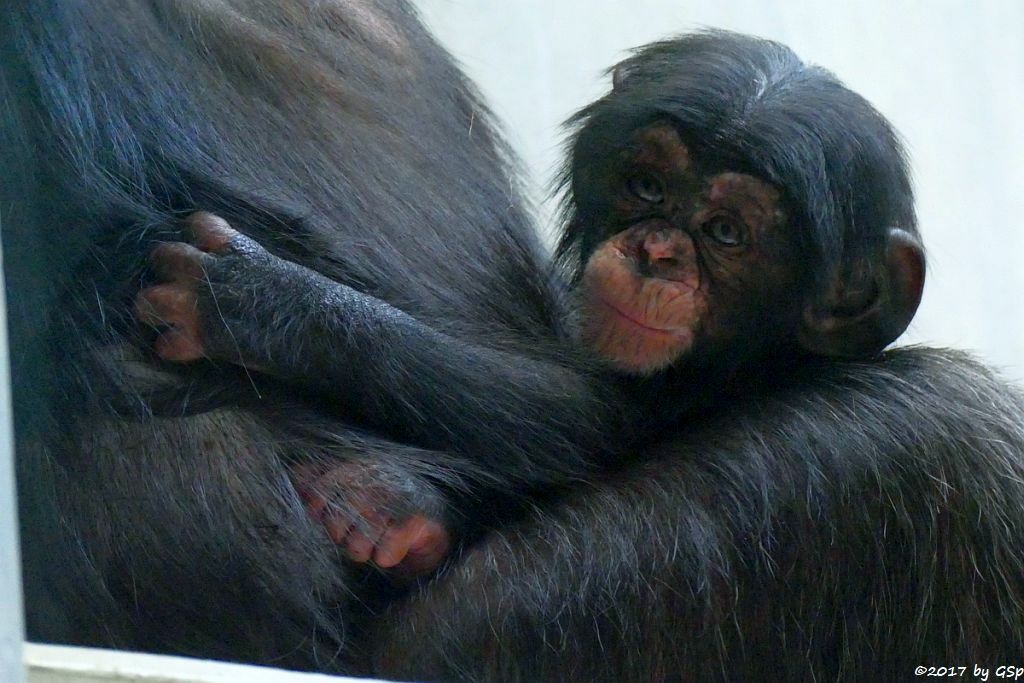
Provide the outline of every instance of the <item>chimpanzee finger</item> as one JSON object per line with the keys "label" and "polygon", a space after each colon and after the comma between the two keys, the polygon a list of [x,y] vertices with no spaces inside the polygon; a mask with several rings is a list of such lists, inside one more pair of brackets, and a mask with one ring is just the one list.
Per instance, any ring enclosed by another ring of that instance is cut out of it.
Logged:
{"label": "chimpanzee finger", "polygon": [[372,555],[375,544],[375,540],[368,537],[360,532],[350,529],[348,534],[344,541],[344,547],[349,558],[353,561],[359,563],[364,563],[368,562]]}
{"label": "chimpanzee finger", "polygon": [[418,523],[415,518],[400,526],[394,526],[388,529],[379,542],[373,553],[373,559],[376,565],[385,569],[392,568],[404,560],[409,551],[411,536],[416,534]]}
{"label": "chimpanzee finger", "polygon": [[371,511],[364,511],[344,540],[344,545],[348,555],[353,561],[363,563],[370,560],[377,544],[387,531],[391,523],[389,518]]}
{"label": "chimpanzee finger", "polygon": [[149,266],[160,281],[176,281],[186,279],[198,280],[203,278],[205,274],[204,261],[209,261],[213,257],[188,244],[177,242],[166,242],[158,245],[151,251],[148,260]]}
{"label": "chimpanzee finger", "polygon": [[398,568],[398,573],[407,578],[412,578],[432,571],[438,567],[448,554],[451,546],[448,534],[442,525],[435,521],[416,515],[400,525],[392,526],[379,541],[373,555],[374,562],[381,568]]}
{"label": "chimpanzee finger", "polygon": [[298,493],[305,506],[307,514],[312,521],[319,523],[326,523],[324,516],[328,509],[328,501],[326,497],[310,489],[299,489]]}
{"label": "chimpanzee finger", "polygon": [[404,539],[406,553],[395,567],[397,573],[404,578],[415,578],[430,573],[439,567],[447,557],[452,547],[451,539],[446,529],[438,522],[421,517],[415,517],[405,526]]}
{"label": "chimpanzee finger", "polygon": [[353,530],[353,524],[351,518],[345,515],[327,510],[321,512],[318,521],[322,524],[330,539],[335,545],[342,545],[348,536],[350,530]]}
{"label": "chimpanzee finger", "polygon": [[224,254],[229,253],[243,241],[250,242],[245,236],[231,227],[227,221],[217,215],[207,212],[202,211],[191,214],[185,221],[187,232],[191,234],[193,243],[199,250],[215,254]]}
{"label": "chimpanzee finger", "polygon": [[198,321],[197,298],[194,290],[177,284],[161,284],[141,290],[136,297],[134,307],[137,319],[144,324],[159,328],[168,325],[180,327],[199,327]]}
{"label": "chimpanzee finger", "polygon": [[166,330],[160,334],[154,344],[154,350],[159,357],[165,360],[173,362],[188,362],[202,359],[206,357],[203,343],[195,328],[180,329],[175,326]]}

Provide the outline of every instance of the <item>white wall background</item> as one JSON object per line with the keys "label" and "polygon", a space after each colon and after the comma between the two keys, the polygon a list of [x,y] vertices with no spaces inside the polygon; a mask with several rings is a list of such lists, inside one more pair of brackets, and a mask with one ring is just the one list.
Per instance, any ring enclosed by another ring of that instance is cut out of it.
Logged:
{"label": "white wall background", "polygon": [[[871,101],[903,133],[913,162],[920,222],[929,255],[928,281],[921,310],[904,341],[971,349],[1018,381],[1024,380],[1024,0],[863,0],[859,2],[724,0],[416,0],[424,19],[478,83],[525,161],[539,198],[560,158],[560,122],[609,87],[601,72],[623,57],[629,48],[705,25],[756,34],[784,42],[806,60],[826,67]],[[550,205],[541,202],[540,216],[550,226]]]}
{"label": "white wall background", "polygon": [[0,277],[0,680],[4,683],[19,683],[24,680],[24,669],[22,663],[22,641],[24,637],[22,607],[20,560],[15,500],[13,444],[7,328],[5,285]]}

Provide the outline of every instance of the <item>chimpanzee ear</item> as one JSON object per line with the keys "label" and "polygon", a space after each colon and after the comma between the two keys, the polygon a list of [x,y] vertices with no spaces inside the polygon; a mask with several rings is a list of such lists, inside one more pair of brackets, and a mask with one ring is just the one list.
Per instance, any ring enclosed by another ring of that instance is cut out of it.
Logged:
{"label": "chimpanzee ear", "polygon": [[840,274],[827,296],[809,304],[805,310],[798,336],[799,343],[807,350],[820,355],[843,357],[869,356],[879,352],[905,330],[916,312],[921,299],[925,276],[925,258],[919,238],[905,230],[894,228],[888,231],[884,262],[881,268],[870,270],[875,274],[866,282],[849,282],[857,279],[848,273]]}

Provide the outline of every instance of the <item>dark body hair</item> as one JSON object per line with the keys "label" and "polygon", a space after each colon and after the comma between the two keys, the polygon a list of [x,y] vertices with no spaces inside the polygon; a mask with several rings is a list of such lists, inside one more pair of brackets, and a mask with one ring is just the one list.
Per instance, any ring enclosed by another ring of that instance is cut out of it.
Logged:
{"label": "dark body hair", "polygon": [[[862,360],[839,361],[812,356],[765,369],[765,383],[748,383],[723,402],[687,417],[642,450],[642,463],[599,477],[476,546],[416,597],[393,610],[379,632],[378,675],[433,680],[500,681],[913,680],[918,666],[943,660],[991,666],[1024,656],[1024,550],[1019,531],[1024,522],[1024,405],[1021,392],[959,352],[904,347]],[[648,46],[616,68],[614,90],[577,115],[565,180],[568,202],[559,258],[574,276],[604,235],[595,233],[607,195],[586,193],[587,174],[620,147],[631,128],[668,119],[703,162],[755,174],[782,187],[814,272],[824,277],[807,285],[826,291],[837,274],[870,283],[872,264],[882,264],[886,225],[917,235],[909,180],[902,151],[890,126],[871,106],[822,69],[807,66],[777,43],[714,31]],[[651,389],[690,390],[669,372],[653,378]]]}
{"label": "dark body hair", "polygon": [[993,668],[1022,655],[1024,563],[1019,530],[1024,522],[1024,401],[1019,392],[961,353],[904,347],[870,362],[810,360],[793,373],[790,385],[739,398],[726,409],[691,421],[644,453],[647,462],[592,482],[512,528],[495,532],[414,599],[390,613],[373,640],[381,647],[375,675],[395,679],[487,681],[912,681],[916,667],[941,659]]}
{"label": "dark body hair", "polygon": [[283,396],[272,381],[213,365],[181,371],[148,359],[129,306],[144,277],[145,257],[156,240],[180,238],[176,218],[201,206],[240,223],[277,253],[366,290],[421,317],[511,340],[549,334],[553,326],[540,246],[519,204],[514,173],[475,93],[403,2],[368,3],[351,9],[328,3],[178,3],[50,2],[39,0],[0,7],[3,241],[10,315],[20,498],[29,638],[330,669],[347,639],[339,616],[352,601],[352,572],[306,515],[286,476],[286,462],[313,453],[378,456],[379,441]]}
{"label": "dark body hair", "polygon": [[[198,207],[221,214],[279,253],[465,336],[516,349],[554,343],[558,326],[556,299],[541,254],[514,190],[514,176],[475,96],[404,4],[341,7],[288,2],[251,5],[68,3],[35,1],[0,7],[4,102],[3,235],[11,311],[20,497],[29,633],[33,639],[162,651],[329,670],[356,666],[335,656],[350,640],[342,616],[352,609],[354,578],[307,518],[285,475],[286,463],[313,450],[384,458],[380,442],[282,394],[272,382],[226,368],[171,369],[142,356],[128,307],[154,239],[178,238],[172,218]],[[780,677],[899,678],[911,662],[955,654],[978,662],[1021,655],[1020,594],[1020,401],[1012,390],[954,353],[896,351],[873,363],[820,362],[691,425],[641,455],[645,462],[546,502],[516,528],[486,538],[365,643],[382,651],[380,672],[423,678],[596,680],[697,678],[762,673],[765,660],[779,662]]]}

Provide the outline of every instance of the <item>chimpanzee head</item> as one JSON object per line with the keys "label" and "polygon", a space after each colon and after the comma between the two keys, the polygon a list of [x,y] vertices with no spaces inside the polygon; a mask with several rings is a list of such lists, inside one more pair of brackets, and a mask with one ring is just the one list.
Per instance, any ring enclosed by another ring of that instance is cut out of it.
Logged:
{"label": "chimpanzee head", "polygon": [[740,362],[785,349],[843,357],[875,354],[902,333],[918,308],[924,281],[924,255],[918,236],[905,154],[891,125],[863,98],[842,85],[831,72],[802,63],[787,47],[765,40],[714,30],[646,46],[613,69],[613,91],[577,114],[564,178],[567,224],[556,252],[561,263],[570,269],[577,290],[582,340],[611,365],[629,373],[649,374],[692,357],[728,351]]}

